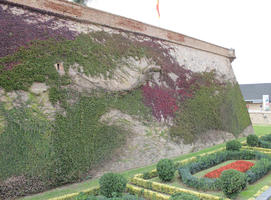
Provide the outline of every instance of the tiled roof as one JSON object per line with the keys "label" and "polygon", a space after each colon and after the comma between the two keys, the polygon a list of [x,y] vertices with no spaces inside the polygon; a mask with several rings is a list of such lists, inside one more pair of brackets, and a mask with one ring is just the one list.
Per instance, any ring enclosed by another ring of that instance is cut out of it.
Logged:
{"label": "tiled roof", "polygon": [[262,95],[269,95],[271,98],[271,83],[262,83],[258,84],[240,84],[240,88],[242,93],[245,100],[246,101],[252,101],[255,103],[261,103],[262,101]]}

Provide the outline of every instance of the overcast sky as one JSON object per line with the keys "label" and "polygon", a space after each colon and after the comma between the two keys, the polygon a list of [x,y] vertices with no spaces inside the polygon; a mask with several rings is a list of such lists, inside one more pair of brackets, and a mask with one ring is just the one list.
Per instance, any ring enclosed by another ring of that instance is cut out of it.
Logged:
{"label": "overcast sky", "polygon": [[88,6],[130,18],[150,24],[171,30],[215,44],[228,48],[234,48],[236,52],[236,59],[232,64],[237,79],[240,84],[249,83],[262,83],[271,82],[271,0],[160,0],[160,10],[161,16],[159,20],[156,10],[156,4],[157,0],[89,0]]}

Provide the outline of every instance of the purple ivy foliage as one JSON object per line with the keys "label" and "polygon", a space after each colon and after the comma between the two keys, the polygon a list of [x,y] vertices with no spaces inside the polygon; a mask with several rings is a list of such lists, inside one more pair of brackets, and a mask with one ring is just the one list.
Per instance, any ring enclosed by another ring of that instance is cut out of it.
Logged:
{"label": "purple ivy foliage", "polygon": [[[56,27],[58,22],[65,23],[63,20],[60,22],[60,19],[53,17],[49,20],[42,21],[41,19],[43,15],[36,13],[26,12],[21,15],[17,15],[13,14],[11,10],[14,6],[8,6],[6,10],[0,5],[0,58],[14,53],[18,48],[22,46],[27,47],[31,41],[36,40],[46,40],[50,38],[53,38],[58,40],[63,39],[73,40],[77,34],[77,32],[69,30],[66,26]],[[31,23],[27,22],[31,20]]]}
{"label": "purple ivy foliage", "polygon": [[[150,53],[153,60],[162,68],[162,72],[160,75],[161,86],[158,86],[155,82],[150,80],[152,86],[150,86],[148,82],[142,87],[143,96],[145,105],[146,105],[152,108],[153,115],[160,121],[162,118],[166,119],[169,117],[174,117],[174,113],[179,110],[178,103],[182,102],[189,98],[192,98],[195,91],[198,88],[196,83],[199,78],[198,75],[180,65],[176,59],[172,56],[170,52],[175,50],[173,48],[164,46],[158,40],[153,38],[150,40],[143,40],[139,37],[140,45],[145,47]],[[178,77],[175,81],[170,77],[169,73],[174,73]]]}

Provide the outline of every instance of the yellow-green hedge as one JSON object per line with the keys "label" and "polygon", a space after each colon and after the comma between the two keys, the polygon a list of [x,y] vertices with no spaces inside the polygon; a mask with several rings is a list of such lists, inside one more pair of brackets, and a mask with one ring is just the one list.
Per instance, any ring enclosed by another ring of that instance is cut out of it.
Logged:
{"label": "yellow-green hedge", "polygon": [[155,192],[151,190],[145,189],[129,184],[127,184],[127,191],[128,193],[138,195],[143,197],[147,199],[164,200],[169,200],[170,196],[165,194],[160,194],[162,193]]}
{"label": "yellow-green hedge", "polygon": [[88,189],[75,193],[73,193],[69,194],[54,198],[48,199],[51,200],[70,200],[74,199],[74,197],[78,196],[81,192],[89,195],[95,195],[99,194],[99,187],[93,187],[89,189]]}
{"label": "yellow-green hedge", "polygon": [[[192,194],[199,197],[203,200],[217,200],[221,199],[220,197],[203,193],[197,192],[190,190],[185,189],[167,185],[168,184],[164,184],[143,179],[143,174],[137,174],[129,181],[133,184],[137,186],[129,185],[128,187],[127,185],[128,191],[134,191],[131,193],[135,194],[139,194],[139,192],[143,192],[145,196],[143,197],[147,198],[146,196],[158,195],[155,191],[163,193],[170,195],[180,192],[181,193],[185,193]],[[198,158],[195,156],[179,161],[175,163],[182,165],[196,160]],[[219,152],[225,150],[225,147],[216,150],[201,154],[198,156],[200,157]],[[152,177],[153,177],[157,176],[157,172],[155,168],[154,170],[153,170],[149,172],[151,176]],[[165,200],[168,199],[168,195],[159,197],[161,200]]]}
{"label": "yellow-green hedge", "polygon": [[259,151],[265,153],[271,153],[271,149],[266,148],[256,147],[242,146],[242,149],[248,150],[252,150]]}
{"label": "yellow-green hedge", "polygon": [[170,195],[177,193],[186,193],[194,195],[200,197],[200,199],[205,200],[217,200],[221,199],[220,197],[208,194],[198,192],[190,190],[172,186],[165,184],[160,183],[142,179],[137,176],[133,178],[130,180],[131,183],[144,188],[144,189],[158,191],[156,192],[164,193]]}

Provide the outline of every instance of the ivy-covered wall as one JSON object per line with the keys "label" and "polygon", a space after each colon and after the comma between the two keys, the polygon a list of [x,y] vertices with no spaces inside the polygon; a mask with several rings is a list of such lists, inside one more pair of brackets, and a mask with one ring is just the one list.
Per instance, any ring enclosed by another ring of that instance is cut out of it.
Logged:
{"label": "ivy-covered wall", "polygon": [[[180,145],[190,144],[201,138],[209,130],[221,130],[231,133],[237,137],[251,124],[238,84],[235,80],[228,58],[192,49],[142,35],[111,29],[96,25],[82,24],[44,14],[34,12],[8,5],[0,5],[0,160],[0,198],[8,198],[42,191],[60,185],[85,179],[89,175],[89,171],[105,163],[115,150],[128,143],[133,132],[119,123],[107,123],[101,119],[113,109],[130,116],[146,126],[156,123],[168,127],[168,132],[162,133],[170,139],[166,142],[174,142]],[[63,71],[59,70],[60,65],[64,67]]]}

